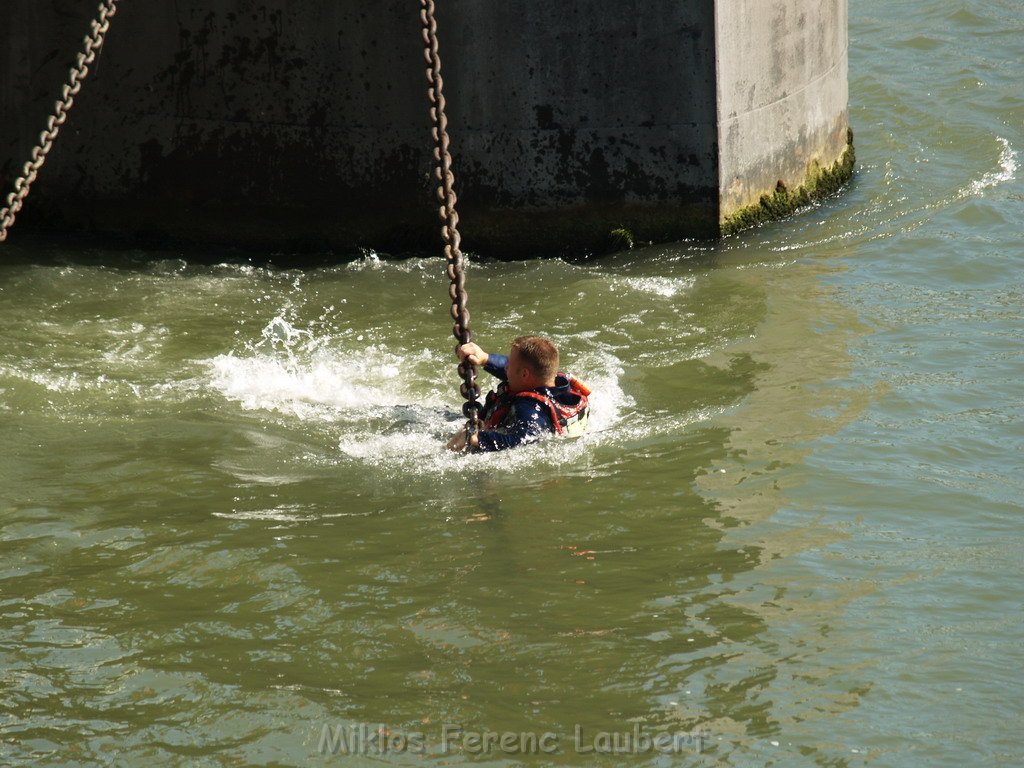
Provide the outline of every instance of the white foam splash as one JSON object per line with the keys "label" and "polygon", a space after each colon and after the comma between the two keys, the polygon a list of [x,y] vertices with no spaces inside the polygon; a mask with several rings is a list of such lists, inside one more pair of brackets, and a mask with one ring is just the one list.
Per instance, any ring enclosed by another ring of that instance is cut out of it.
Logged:
{"label": "white foam splash", "polygon": [[229,512],[212,512],[213,516],[227,519],[257,521],[266,521],[288,523],[302,522],[312,518],[319,520],[323,519],[347,517],[367,517],[376,514],[372,511],[364,512],[340,511],[330,512],[319,510],[306,510],[300,505],[281,505],[270,509],[242,510],[233,510]]}
{"label": "white foam splash", "polygon": [[[462,427],[461,403],[448,380],[434,379],[451,364],[446,355],[431,350],[394,352],[381,345],[361,346],[357,340],[341,341],[300,328],[278,315],[265,326],[261,338],[237,351],[207,360],[210,386],[245,409],[266,409],[306,423],[312,421],[336,434],[337,462],[363,464],[392,477],[459,474],[479,471],[516,472],[534,466],[568,466],[586,462],[598,445],[632,436],[639,429],[647,434],[665,425],[629,419],[635,401],[622,389],[623,363],[609,348],[580,343],[583,338],[555,339],[569,354],[569,370],[592,388],[590,430],[586,436],[570,440],[542,439],[539,443],[512,451],[466,456],[450,453],[444,448],[448,437]],[[483,376],[485,387],[493,383]]]}
{"label": "white foam splash", "polygon": [[386,263],[382,261],[377,253],[371,250],[364,251],[361,259],[351,261],[346,266],[347,271],[362,271],[366,270],[381,271]]}
{"label": "white foam splash", "polygon": [[634,402],[621,388],[619,380],[623,373],[620,361],[608,352],[596,352],[577,356],[572,371],[592,389],[590,427],[586,436],[571,440],[544,439],[535,444],[509,451],[464,456],[448,452],[444,447],[447,437],[462,427],[461,417],[450,411],[419,412],[405,429],[383,434],[369,431],[342,435],[338,447],[345,456],[396,474],[443,474],[479,471],[484,468],[514,472],[526,467],[545,465],[557,466],[578,461],[599,444],[613,436]]}
{"label": "white foam splash", "polygon": [[352,272],[375,271],[396,271],[406,273],[427,271],[429,267],[438,272],[443,271],[444,260],[437,258],[430,258],[416,257],[404,259],[383,259],[374,251],[367,249],[363,251],[362,258],[351,261],[343,269]]}
{"label": "white foam splash", "polygon": [[621,287],[626,287],[639,292],[652,294],[666,298],[670,298],[693,287],[696,281],[693,276],[685,277],[625,277],[615,280],[616,284]]}
{"label": "white foam splash", "polygon": [[[213,386],[229,399],[237,401],[247,410],[264,409],[290,413],[304,418],[327,413],[316,406],[328,406],[334,409],[349,409],[384,404],[397,404],[403,401],[402,387],[397,380],[398,367],[381,357],[387,353],[379,349],[369,349],[363,358],[347,361],[339,360],[325,353],[316,354],[308,362],[298,365],[266,355],[249,358],[237,357],[231,354],[218,356],[210,361]],[[374,386],[361,383],[369,380],[377,382]]]}
{"label": "white foam splash", "polygon": [[53,372],[27,371],[6,366],[0,366],[0,376],[14,378],[33,383],[42,387],[51,392],[58,392],[63,393],[80,391],[84,389],[95,389],[101,387],[105,382],[105,376],[91,377],[80,376],[76,371],[66,374]]}
{"label": "white foam splash", "polygon": [[372,345],[349,351],[332,346],[330,337],[317,338],[309,330],[296,327],[279,315],[264,328],[261,340],[246,347],[242,354],[229,353],[208,360],[212,386],[227,398],[237,402],[246,410],[265,409],[307,418],[335,419],[350,414],[365,416],[368,410],[414,402],[430,404],[431,398],[413,392],[412,383],[404,380],[403,371],[407,362],[380,345]]}
{"label": "white foam splash", "polygon": [[973,182],[964,190],[964,195],[977,195],[986,189],[994,187],[1005,182],[1014,180],[1017,169],[1017,153],[1011,146],[1009,141],[1001,137],[996,137],[1002,146],[999,161],[999,169],[988,173]]}

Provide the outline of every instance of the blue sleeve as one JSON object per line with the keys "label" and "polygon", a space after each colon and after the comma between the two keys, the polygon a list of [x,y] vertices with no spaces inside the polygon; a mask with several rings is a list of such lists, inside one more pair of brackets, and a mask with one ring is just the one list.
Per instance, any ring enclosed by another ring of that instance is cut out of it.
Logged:
{"label": "blue sleeve", "polygon": [[508,357],[498,354],[490,353],[488,357],[488,361],[484,366],[484,370],[503,381],[507,381],[507,373]]}
{"label": "blue sleeve", "polygon": [[541,402],[524,398],[520,398],[513,402],[517,419],[514,427],[505,433],[493,431],[483,431],[478,433],[480,451],[498,451],[515,447],[522,444],[536,441],[542,435],[553,430],[553,426],[548,409]]}

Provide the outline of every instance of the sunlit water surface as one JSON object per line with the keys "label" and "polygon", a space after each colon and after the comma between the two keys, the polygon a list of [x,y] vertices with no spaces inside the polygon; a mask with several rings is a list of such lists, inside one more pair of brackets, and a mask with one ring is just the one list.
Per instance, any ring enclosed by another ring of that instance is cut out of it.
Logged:
{"label": "sunlit water surface", "polygon": [[[0,685],[0,757],[4,764],[70,765],[425,764],[417,754],[320,757],[322,728],[368,723],[425,737],[428,763],[460,765],[477,759],[461,745],[441,753],[442,727],[557,734],[558,751],[533,758],[492,750],[487,764],[811,766],[1019,765],[1023,762],[1021,589],[1024,420],[1022,185],[1024,21],[1017,0],[897,3],[851,3],[851,111],[859,156],[857,179],[843,195],[797,217],[720,243],[653,247],[587,262],[476,262],[469,275],[472,306],[480,343],[500,351],[519,333],[547,333],[561,345],[566,366],[596,389],[591,435],[501,455],[456,457],[442,451],[458,406],[442,270],[438,260],[364,258],[327,268],[292,270],[231,259],[206,267],[178,254],[71,252],[7,244],[0,272]],[[703,732],[703,752],[598,758],[575,751],[573,732],[628,731],[637,723],[650,732]]]}

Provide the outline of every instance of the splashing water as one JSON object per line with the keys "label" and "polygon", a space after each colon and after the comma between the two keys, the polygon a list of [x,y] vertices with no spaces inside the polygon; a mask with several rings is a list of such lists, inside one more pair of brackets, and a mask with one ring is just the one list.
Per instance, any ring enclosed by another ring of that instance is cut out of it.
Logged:
{"label": "splashing water", "polygon": [[1015,179],[1017,167],[1017,153],[1006,138],[995,137],[1002,147],[998,163],[998,169],[985,174],[980,178],[972,182],[965,190],[964,195],[978,195],[986,189],[995,187],[1001,184]]}
{"label": "splashing water", "polygon": [[[398,406],[413,400],[410,383],[402,374],[409,361],[389,352],[384,345],[378,344],[347,352],[330,346],[331,337],[315,337],[310,330],[296,327],[279,314],[264,327],[260,340],[245,344],[240,356],[233,353],[218,356],[209,361],[212,385],[229,399],[239,402],[243,408],[272,410],[306,419],[334,420],[358,417],[383,406]],[[428,400],[427,404],[441,406],[439,402]]]}
{"label": "splashing water", "polygon": [[633,404],[633,400],[619,387],[618,378],[622,373],[620,362],[612,355],[589,356],[578,369],[580,377],[592,387],[590,427],[588,433],[580,438],[569,440],[545,439],[537,443],[510,451],[462,456],[446,452],[441,444],[462,425],[461,413],[435,411],[417,412],[416,417],[405,424],[397,423],[380,435],[364,431],[340,437],[339,448],[344,455],[382,468],[393,467],[395,472],[427,473],[431,474],[478,469],[484,467],[514,472],[528,466],[570,464],[583,460],[589,449],[612,438],[622,419],[622,412]]}
{"label": "splashing water", "polygon": [[[363,334],[342,342],[331,332],[320,334],[296,324],[281,312],[264,325],[259,338],[244,343],[239,351],[217,356],[207,361],[211,387],[246,410],[268,410],[292,419],[296,429],[309,422],[337,431],[338,460],[361,462],[396,473],[438,473],[487,466],[513,471],[533,463],[558,464],[580,460],[591,447],[614,437],[633,401],[618,384],[623,372],[622,362],[608,350],[596,349],[574,356],[573,372],[593,388],[589,435],[570,441],[543,440],[538,444],[496,455],[459,456],[445,451],[444,442],[462,425],[462,415],[454,410],[456,394],[440,386],[451,363],[448,358],[428,349],[394,352],[384,343],[363,343]],[[376,270],[389,268],[386,262],[361,262]]]}
{"label": "splashing water", "polygon": [[614,285],[623,287],[643,293],[649,293],[664,298],[671,298],[692,288],[695,282],[695,278],[691,276],[682,278],[662,277],[636,277],[622,278],[616,281]]}

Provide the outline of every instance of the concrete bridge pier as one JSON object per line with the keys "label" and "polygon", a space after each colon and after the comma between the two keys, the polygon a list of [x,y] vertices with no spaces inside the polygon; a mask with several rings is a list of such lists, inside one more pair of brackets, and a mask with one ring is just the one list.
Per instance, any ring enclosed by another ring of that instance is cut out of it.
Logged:
{"label": "concrete bridge pier", "polygon": [[[510,257],[599,251],[636,242],[713,237],[778,216],[839,187],[852,173],[847,106],[847,0],[519,0],[513,3],[437,0],[465,248]],[[368,4],[354,0],[161,0],[122,4],[100,55],[17,226],[137,242],[282,250],[434,250],[438,240],[430,173],[430,145],[417,2],[389,0]],[[0,9],[0,182],[8,189],[37,138],[95,9],[95,0],[5,0]]]}
{"label": "concrete bridge pier", "polygon": [[815,197],[833,194],[852,176],[854,156],[848,116],[848,30],[846,0],[715,0],[718,144],[719,226],[727,233],[786,214]]}

